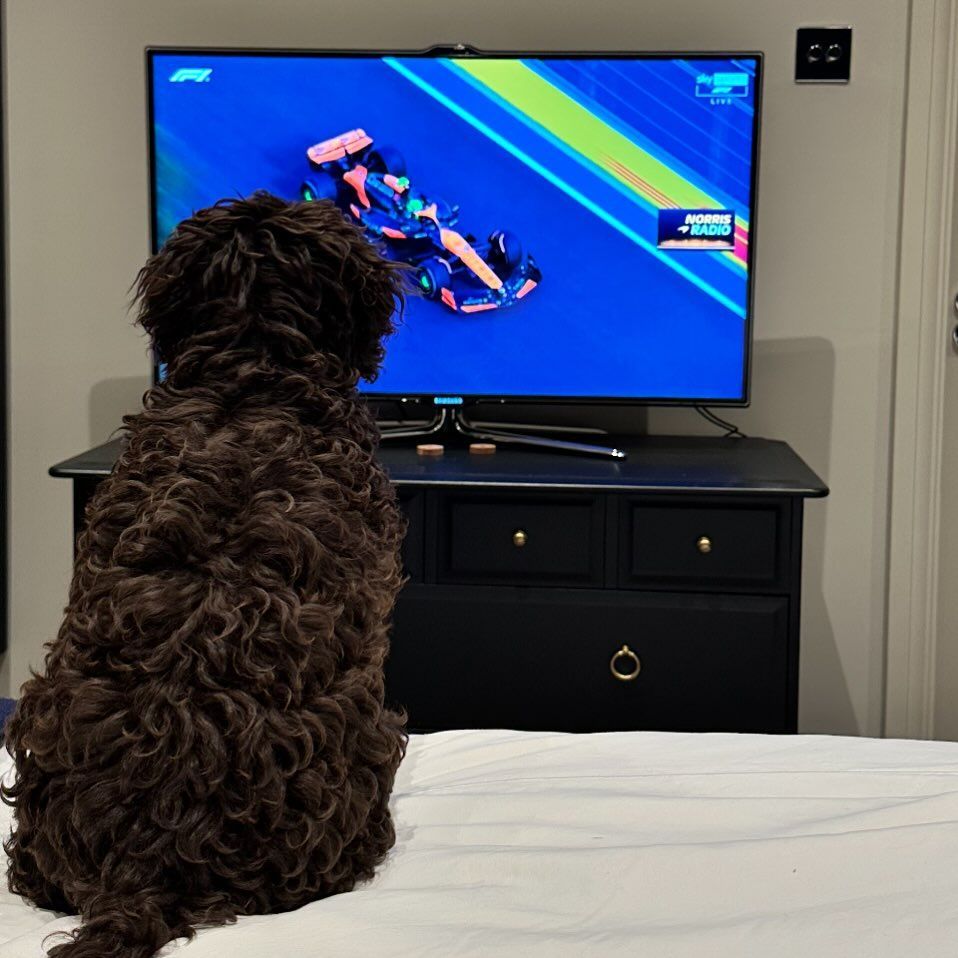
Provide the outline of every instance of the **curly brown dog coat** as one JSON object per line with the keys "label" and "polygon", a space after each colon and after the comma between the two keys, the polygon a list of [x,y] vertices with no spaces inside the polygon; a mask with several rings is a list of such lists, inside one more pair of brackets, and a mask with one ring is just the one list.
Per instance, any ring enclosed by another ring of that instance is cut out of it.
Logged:
{"label": "curly brown dog coat", "polygon": [[183,222],[137,277],[140,318],[169,377],[146,394],[143,412],[124,419],[129,441],[111,477],[102,483],[88,508],[63,625],[48,649],[44,670],[27,681],[6,738],[18,775],[3,797],[15,810],[15,829],[7,844],[10,888],[41,906],[79,914],[84,921],[71,939],[50,951],[59,958],[147,958],[171,939],[247,914],[289,910],[368,880],[395,840],[387,800],[406,744],[402,717],[384,709],[383,674],[388,622],[401,579],[398,553],[403,527],[390,485],[375,458],[377,427],[355,391],[359,377],[375,377],[401,292],[400,275],[332,205],[290,203],[260,193],[247,200],[224,201]]}

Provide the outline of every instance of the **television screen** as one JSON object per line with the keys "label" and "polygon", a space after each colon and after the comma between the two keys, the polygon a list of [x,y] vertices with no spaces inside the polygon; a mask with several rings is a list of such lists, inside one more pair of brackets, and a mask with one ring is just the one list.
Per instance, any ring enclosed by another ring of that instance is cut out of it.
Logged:
{"label": "television screen", "polygon": [[363,385],[371,394],[392,396],[735,403],[747,402],[760,55],[736,55],[456,56],[151,50],[149,60],[154,246],[159,245],[181,219],[219,199],[264,189],[287,198],[334,202],[394,259],[407,262],[414,288],[377,382]]}

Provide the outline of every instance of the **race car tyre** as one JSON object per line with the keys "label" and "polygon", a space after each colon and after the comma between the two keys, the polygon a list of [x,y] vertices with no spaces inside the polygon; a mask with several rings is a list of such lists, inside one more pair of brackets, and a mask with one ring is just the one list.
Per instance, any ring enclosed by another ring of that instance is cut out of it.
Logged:
{"label": "race car tyre", "polygon": [[301,196],[306,201],[329,200],[333,201],[337,199],[338,191],[335,179],[327,173],[318,172],[302,183],[301,188]]}
{"label": "race car tyre", "polygon": [[519,239],[514,233],[503,230],[493,231],[489,238],[490,247],[489,256],[490,260],[511,270],[521,263],[523,255],[522,245]]}
{"label": "race car tyre", "polygon": [[383,174],[389,173],[397,177],[406,176],[406,165],[404,156],[398,149],[389,145],[384,145],[369,152],[365,160],[368,171]]}
{"label": "race car tyre", "polygon": [[418,281],[420,289],[425,297],[430,300],[440,298],[442,288],[451,286],[451,268],[446,261],[438,257],[432,257],[420,263],[420,271]]}

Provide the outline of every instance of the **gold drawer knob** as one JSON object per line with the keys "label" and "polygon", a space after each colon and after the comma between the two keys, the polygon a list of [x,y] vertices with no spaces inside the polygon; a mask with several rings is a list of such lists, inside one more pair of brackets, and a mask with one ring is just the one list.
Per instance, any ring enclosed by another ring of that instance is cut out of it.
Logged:
{"label": "gold drawer knob", "polygon": [[696,543],[699,552],[703,554],[709,554],[712,550],[712,540],[706,536],[700,536]]}
{"label": "gold drawer knob", "polygon": [[[615,652],[610,661],[610,671],[615,678],[624,682],[632,681],[637,678],[641,670],[641,663],[639,658],[627,645],[623,645],[619,650]],[[627,670],[622,672],[617,665]]]}
{"label": "gold drawer knob", "polygon": [[514,532],[512,538],[513,545],[517,548],[522,548],[528,543],[528,536],[526,532],[520,529]]}

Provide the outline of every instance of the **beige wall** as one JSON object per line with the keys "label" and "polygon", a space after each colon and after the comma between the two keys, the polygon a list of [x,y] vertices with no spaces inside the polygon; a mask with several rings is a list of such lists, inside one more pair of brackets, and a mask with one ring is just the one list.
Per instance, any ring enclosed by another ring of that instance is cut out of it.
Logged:
{"label": "beige wall", "polygon": [[[879,734],[881,711],[888,443],[907,0],[797,0],[789,4],[754,0],[549,0],[548,4],[517,0],[416,0],[387,16],[380,0],[7,0],[7,53],[11,402],[11,647],[0,666],[0,694],[16,689],[57,627],[70,573],[70,489],[45,474],[50,463],[105,439],[123,411],[134,407],[147,381],[146,352],[125,311],[126,291],[148,247],[142,49],[150,44],[410,47],[461,40],[486,48],[757,49],[767,54],[760,206],[753,408],[737,417],[748,432],[788,440],[832,485],[832,497],[807,509],[801,730]],[[800,24],[854,25],[853,83],[847,87],[797,86],[791,81],[795,28]],[[654,411],[651,423],[657,431],[698,432],[692,412]]]}

